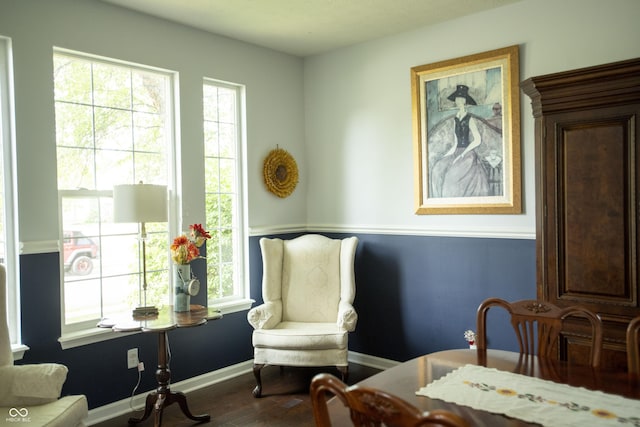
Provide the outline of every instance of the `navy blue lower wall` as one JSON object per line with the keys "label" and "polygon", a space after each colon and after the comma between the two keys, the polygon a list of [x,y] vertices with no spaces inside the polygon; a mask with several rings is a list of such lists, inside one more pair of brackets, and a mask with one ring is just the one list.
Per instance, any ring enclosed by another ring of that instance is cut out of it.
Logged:
{"label": "navy blue lower wall", "polygon": [[[354,304],[359,316],[357,329],[350,337],[350,349],[363,354],[401,361],[423,354],[449,348],[460,348],[466,345],[463,336],[464,330],[475,329],[475,310],[482,299],[492,296],[513,300],[535,297],[535,240],[357,234],[360,240],[356,255],[356,298]],[[139,392],[155,388],[155,368],[157,361],[157,336],[153,334],[137,334],[66,350],[62,350],[57,340],[60,335],[60,302],[58,253],[21,256],[22,341],[31,348],[19,363],[59,362],[69,366],[69,375],[62,394],[86,394],[91,409],[129,397],[137,380],[137,372],[126,368],[126,350],[135,346],[146,365]],[[172,355],[171,363],[172,381],[175,382],[252,359],[251,330],[244,311],[228,315],[200,327],[171,331],[169,335]],[[259,247],[259,237],[251,237],[249,241],[251,297],[261,302],[262,262]],[[491,327],[490,344],[494,348],[516,349],[508,325]],[[251,390],[247,389],[247,397],[251,399]],[[346,235],[327,234],[338,238]]]}
{"label": "navy blue lower wall", "polygon": [[[356,256],[356,297],[354,305],[359,315],[357,330],[350,338],[350,349],[362,353],[400,361],[404,361],[420,355],[445,349],[465,347],[464,331],[468,329],[476,330],[476,309],[483,299],[496,296],[509,300],[536,298],[535,240],[373,235],[359,235],[360,242]],[[490,328],[489,344],[497,348],[516,350],[517,344],[507,323],[492,322],[495,315],[490,312],[489,323]]]}

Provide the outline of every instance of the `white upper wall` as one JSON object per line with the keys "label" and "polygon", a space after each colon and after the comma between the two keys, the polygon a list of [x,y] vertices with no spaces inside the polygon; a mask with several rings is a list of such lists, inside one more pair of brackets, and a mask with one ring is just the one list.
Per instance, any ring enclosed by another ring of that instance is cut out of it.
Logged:
{"label": "white upper wall", "polygon": [[[183,171],[183,224],[204,222],[203,178],[202,79],[206,77],[246,85],[247,98],[246,113],[248,126],[246,138],[248,147],[247,180],[250,224],[303,224],[306,220],[306,189],[303,101],[303,61],[298,58],[154,18],[94,0],[0,0],[0,35],[12,38],[14,59],[20,238],[21,242],[54,241],[58,239],[58,226],[52,52],[54,46],[176,71],[179,75],[179,108]],[[301,171],[301,183],[292,196],[283,200],[267,192],[262,181],[262,163],[269,151],[278,145],[291,152],[297,158]]]}
{"label": "white upper wall", "polygon": [[640,0],[525,0],[517,3],[444,23],[316,56],[305,60],[306,149],[309,169],[307,221],[310,227],[403,231],[428,234],[521,236],[535,238],[534,133],[530,99],[521,92],[521,134],[524,214],[517,215],[415,215],[410,68],[518,44],[520,48],[520,81],[530,77],[632,58],[640,56]]}

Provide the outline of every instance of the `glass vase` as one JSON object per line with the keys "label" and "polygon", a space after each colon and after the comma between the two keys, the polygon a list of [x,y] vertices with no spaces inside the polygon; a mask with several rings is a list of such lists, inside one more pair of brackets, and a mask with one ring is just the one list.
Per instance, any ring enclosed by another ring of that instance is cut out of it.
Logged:
{"label": "glass vase", "polygon": [[186,312],[190,310],[190,296],[187,289],[187,286],[191,278],[191,268],[190,264],[174,264],[174,311],[179,312]]}

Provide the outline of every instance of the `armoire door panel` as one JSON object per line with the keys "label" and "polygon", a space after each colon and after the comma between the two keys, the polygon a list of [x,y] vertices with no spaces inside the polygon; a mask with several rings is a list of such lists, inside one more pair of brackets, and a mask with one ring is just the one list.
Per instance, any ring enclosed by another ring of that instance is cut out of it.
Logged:
{"label": "armoire door panel", "polygon": [[632,281],[632,264],[628,256],[631,244],[628,238],[633,222],[633,210],[629,205],[633,167],[628,161],[634,157],[629,144],[629,119],[616,117],[606,121],[600,112],[596,117],[585,117],[583,121],[568,124],[556,123],[556,151],[558,155],[556,211],[558,215],[557,247],[559,264],[558,285],[558,299],[590,300],[603,298],[619,304],[632,304],[630,285]]}

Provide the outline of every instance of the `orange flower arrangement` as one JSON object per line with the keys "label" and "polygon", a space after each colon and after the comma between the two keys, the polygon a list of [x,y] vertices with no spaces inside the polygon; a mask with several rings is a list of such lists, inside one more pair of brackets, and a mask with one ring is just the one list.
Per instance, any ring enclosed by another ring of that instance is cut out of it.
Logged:
{"label": "orange flower arrangement", "polygon": [[185,233],[175,238],[171,247],[171,257],[176,264],[184,265],[188,264],[195,259],[204,258],[200,254],[200,248],[205,242],[207,240],[211,238],[210,234],[203,228],[201,224],[194,224],[189,226],[190,232],[188,237]]}

